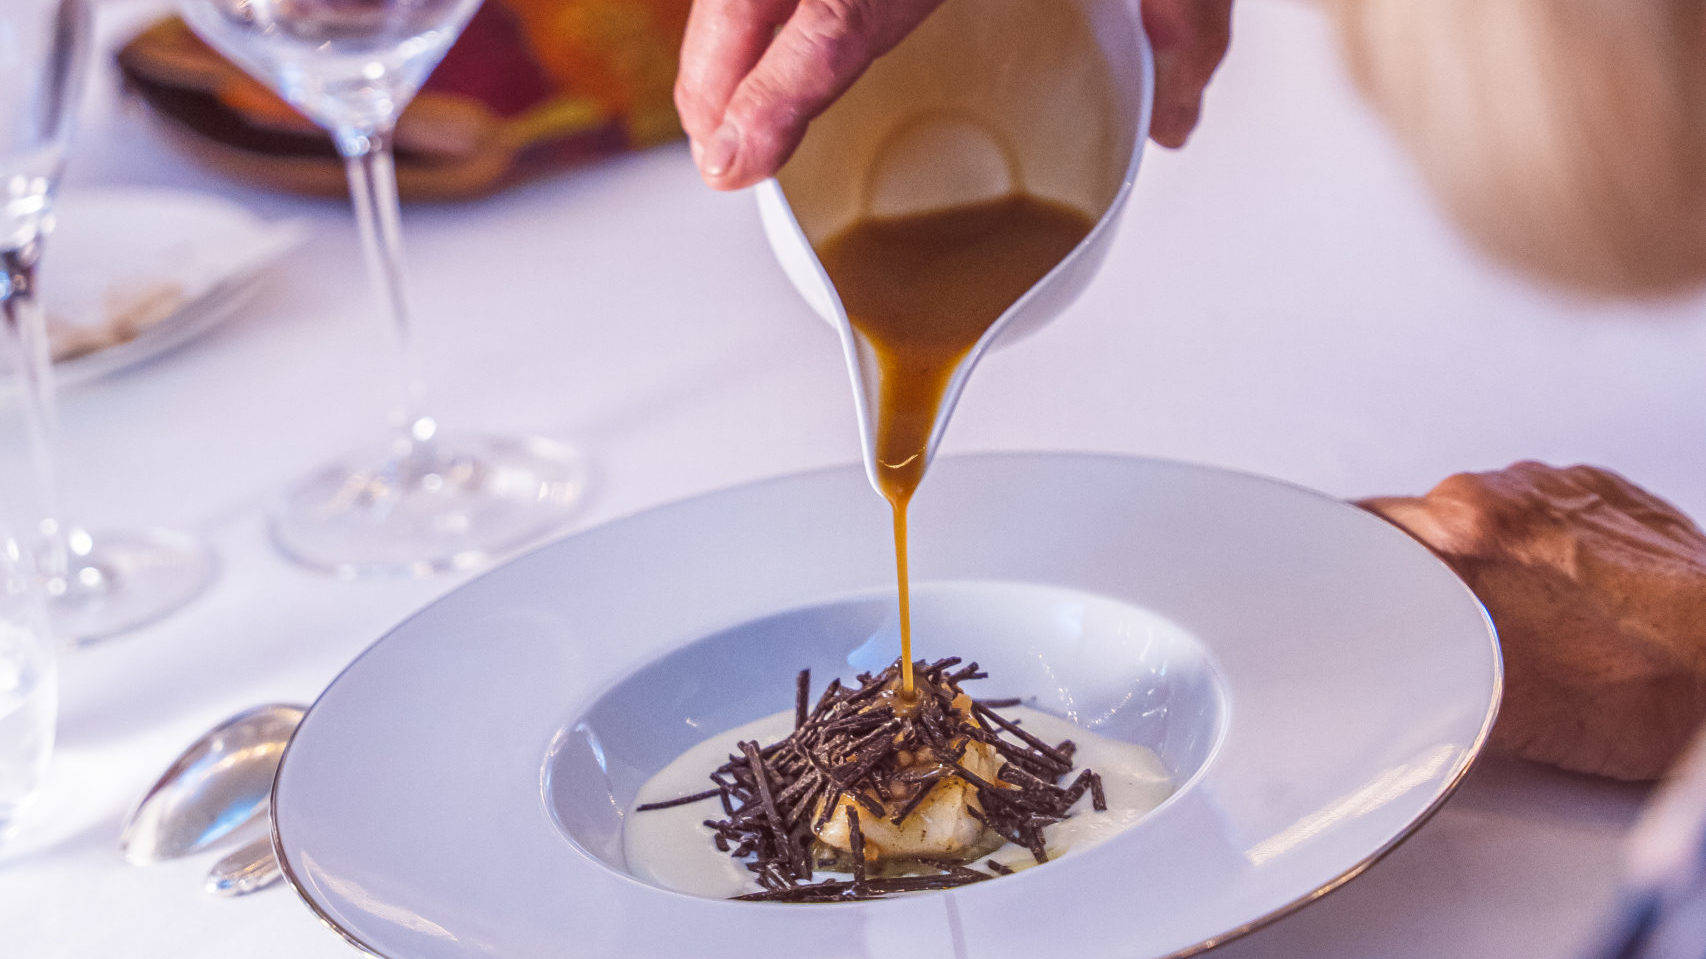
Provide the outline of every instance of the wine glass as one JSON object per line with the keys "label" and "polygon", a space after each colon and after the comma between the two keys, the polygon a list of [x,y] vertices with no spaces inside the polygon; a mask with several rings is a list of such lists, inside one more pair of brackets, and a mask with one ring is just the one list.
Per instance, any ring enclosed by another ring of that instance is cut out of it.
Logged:
{"label": "wine glass", "polygon": [[[58,687],[55,669],[55,654],[42,603],[41,581],[17,539],[8,536],[0,540],[0,846],[12,835],[20,814],[34,796],[45,775],[54,739]],[[5,16],[0,14],[0,30],[4,29]]]}
{"label": "wine glass", "polygon": [[480,0],[179,0],[180,11],[200,36],[330,132],[345,165],[369,274],[394,332],[397,397],[389,440],[335,461],[292,486],[272,512],[272,538],[290,558],[344,576],[380,572],[429,573],[470,567],[533,540],[561,524],[584,493],[586,471],[580,456],[566,446],[539,438],[442,431],[424,409],[401,251],[400,212],[392,156],[393,133],[398,116],[471,17]]}
{"label": "wine glass", "polygon": [[[59,171],[86,10],[52,0],[11,0],[0,9],[0,88],[0,321],[4,340],[18,360],[23,343],[42,343],[41,315],[34,302],[33,271],[51,217],[49,199]],[[53,741],[57,696],[54,655],[41,604],[41,579],[33,563],[35,554],[15,537],[25,503],[42,495],[39,487],[20,497],[10,480],[40,481],[40,473],[15,466],[0,473],[8,486],[0,500],[11,509],[0,510],[0,719],[0,843],[16,828],[17,816],[34,795],[45,773]],[[23,419],[31,446],[38,451],[44,446],[39,424],[47,396],[45,386],[22,390]],[[18,362],[21,378],[42,372]]]}
{"label": "wine glass", "polygon": [[115,635],[159,618],[183,605],[205,588],[213,573],[212,560],[199,543],[182,534],[161,530],[112,531],[95,534],[63,522],[55,503],[54,461],[55,399],[45,320],[38,299],[36,272],[44,242],[53,227],[52,200],[61,170],[87,51],[90,11],[82,0],[6,0],[0,11],[0,127],[0,337],[10,356],[35,479],[40,539],[30,547],[46,593],[53,632],[76,643]]}

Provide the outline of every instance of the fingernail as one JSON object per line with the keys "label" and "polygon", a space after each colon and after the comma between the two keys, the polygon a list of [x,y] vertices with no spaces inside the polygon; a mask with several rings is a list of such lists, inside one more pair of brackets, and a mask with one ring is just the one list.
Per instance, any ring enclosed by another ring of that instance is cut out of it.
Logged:
{"label": "fingernail", "polygon": [[690,153],[696,165],[701,163],[704,151],[704,149],[697,139],[693,138],[689,138]]}
{"label": "fingernail", "polygon": [[725,122],[718,129],[704,147],[700,159],[700,166],[706,176],[719,177],[727,173],[732,166],[740,145],[740,133],[732,124]]}

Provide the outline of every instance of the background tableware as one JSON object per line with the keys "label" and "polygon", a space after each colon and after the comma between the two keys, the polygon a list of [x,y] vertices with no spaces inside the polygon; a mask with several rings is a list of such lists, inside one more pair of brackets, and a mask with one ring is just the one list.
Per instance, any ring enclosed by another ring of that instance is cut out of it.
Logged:
{"label": "background tableware", "polygon": [[119,839],[120,850],[129,861],[142,865],[203,851],[229,839],[266,835],[272,783],[285,746],[306,710],[302,707],[286,704],[270,704],[243,711],[218,724],[187,747],[150,788],[126,818]]}
{"label": "background tableware", "polygon": [[[398,184],[403,199],[467,199],[570,166],[593,163],[682,136],[672,99],[678,49],[690,0],[632,0],[588,7],[582,0],[488,0],[478,10],[399,120]],[[276,95],[198,40],[178,17],[156,21],[123,45],[115,58],[128,89],[141,97],[181,150],[233,177],[285,189],[337,196],[348,192],[343,166],[320,126],[285,108]]]}
{"label": "background tableware", "polygon": [[15,539],[7,536],[0,543],[0,847],[17,827],[18,817],[36,793],[45,777],[54,741],[58,691],[54,645],[46,623],[38,575]]}
{"label": "background tableware", "polygon": [[273,538],[287,555],[307,565],[343,575],[381,572],[422,574],[468,567],[525,544],[563,522],[584,491],[585,469],[577,454],[560,444],[529,437],[444,433],[425,411],[405,281],[392,146],[397,118],[475,11],[477,0],[383,0],[354,4],[338,0],[179,0],[181,14],[200,36],[330,132],[345,163],[371,278],[395,334],[398,395],[389,440],[339,459],[289,488],[271,519]]}
{"label": "background tableware", "polygon": [[854,329],[813,247],[861,216],[896,216],[1023,192],[1084,211],[1098,223],[1078,247],[1007,311],[959,364],[941,400],[926,455],[932,458],[971,372],[987,349],[1033,332],[1062,312],[1092,279],[1108,248],[1138,169],[1147,135],[1153,88],[1153,59],[1136,0],[948,0],[923,26],[878,62],[811,127],[793,160],[756,190],[765,232],[788,277],[814,311],[838,330],[854,392],[867,469],[875,486],[875,416],[878,382],[875,359]]}
{"label": "background tableware", "polygon": [[27,431],[29,453],[39,489],[40,543],[31,545],[47,594],[53,632],[73,642],[107,638],[170,614],[202,590],[212,576],[213,566],[204,548],[186,535],[154,530],[122,530],[92,534],[63,520],[56,502],[53,451],[56,420],[51,348],[40,299],[38,269],[44,243],[55,222],[53,203],[87,52],[90,13],[83,0],[17,0],[0,12],[7,42],[0,45],[0,69],[18,82],[7,82],[0,103],[0,174],[4,181],[4,217],[0,221],[0,296],[9,366],[18,373],[17,403]]}
{"label": "background tableware", "polygon": [[[803,662],[855,666],[893,640],[886,604],[889,550],[883,507],[853,467],[750,484],[637,515],[539,549],[449,594],[370,647],[323,694],[299,729],[279,769],[272,812],[286,875],[324,920],[379,954],[413,959],[549,952],[567,942],[592,955],[739,957],[827,941],[854,955],[1036,956],[1070,941],[1083,955],[1157,957],[1195,949],[1255,927],[1347,881],[1404,838],[1453,790],[1485,739],[1502,682],[1497,645],[1480,604],[1446,567],[1402,532],[1344,503],[1271,480],[1188,465],[1119,457],[1033,454],[944,459],[918,500],[920,617],[940,626],[919,635],[920,655],[981,655],[977,636],[945,634],[952,619],[993,608],[1006,583],[1051,600],[1022,606],[1049,661],[1071,663],[1075,595],[1092,594],[1122,615],[1081,617],[1084,650],[1124,649],[1123,663],[1143,663],[1142,646],[1207,651],[1216,683],[1176,686],[1181,717],[1224,693],[1224,707],[1178,729],[1225,727],[1192,782],[1135,828],[1099,848],[1030,872],[940,895],[828,908],[767,907],[681,896],[638,883],[574,838],[575,787],[610,805],[691,726],[706,735],[738,711],[756,717],[791,705],[791,681],[769,698],[734,704],[719,691],[751,692],[739,658],[692,670],[699,688],[611,728],[596,704],[625,681],[715,651],[705,643],[782,650],[778,611],[801,610],[835,631],[785,632]],[[558,778],[589,744],[581,726],[598,731],[611,785]],[[1085,669],[1065,685],[990,693],[1035,696],[1063,716],[1094,679]],[[1137,714],[1120,709],[1109,728],[1140,736]],[[1116,670],[1129,690],[1155,689],[1136,668]],[[1098,727],[1097,698],[1075,721]],[[724,940],[702,932],[733,927],[742,935]],[[755,657],[752,670],[793,670]]]}
{"label": "background tableware", "polygon": [[79,384],[157,357],[250,310],[261,279],[307,239],[307,226],[296,220],[266,221],[231,201],[212,194],[154,188],[73,189],[56,201],[59,224],[53,239],[54,256],[43,265],[44,303],[59,385]]}
{"label": "background tableware", "polygon": [[204,884],[205,890],[211,894],[228,898],[240,897],[272,887],[282,879],[282,871],[273,850],[272,839],[269,833],[244,844],[216,862],[210,871]]}

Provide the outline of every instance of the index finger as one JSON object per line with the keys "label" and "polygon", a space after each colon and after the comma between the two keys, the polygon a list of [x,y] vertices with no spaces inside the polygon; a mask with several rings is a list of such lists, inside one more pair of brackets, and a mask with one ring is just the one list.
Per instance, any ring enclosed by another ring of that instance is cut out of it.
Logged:
{"label": "index finger", "polygon": [[696,143],[712,134],[720,124],[729,101],[739,83],[759,61],[778,28],[793,12],[798,0],[694,0],[682,46],[674,99],[685,130]]}

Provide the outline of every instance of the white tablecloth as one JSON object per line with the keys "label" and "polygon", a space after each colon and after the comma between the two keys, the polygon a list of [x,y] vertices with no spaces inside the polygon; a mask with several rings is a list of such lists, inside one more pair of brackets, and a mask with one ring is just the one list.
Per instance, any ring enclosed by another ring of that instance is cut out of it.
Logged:
{"label": "white tablecloth", "polygon": [[[1608,464],[1706,516],[1706,366],[1696,300],[1644,307],[1586,302],[1542,291],[1479,260],[1430,207],[1415,172],[1346,83],[1323,20],[1302,4],[1255,0],[1240,5],[1232,55],[1210,95],[1204,127],[1184,152],[1150,154],[1107,267],[1057,326],[986,362],[962,403],[946,449],[1086,449],[1162,455],[1261,471],[1345,496],[1421,490],[1448,473],[1529,457]],[[265,542],[259,510],[283,482],[377,431],[387,394],[384,332],[369,307],[353,230],[342,204],[272,195],[218,178],[174,150],[117,92],[110,68],[95,81],[67,191],[114,184],[190,187],[232,195],[264,214],[309,218],[315,238],[242,319],[149,366],[70,392],[63,401],[66,488],[74,513],[96,525],[160,523],[195,529],[217,546],[224,567],[215,589],[179,616],[129,637],[63,657],[61,738],[46,791],[20,838],[0,854],[0,955],[11,957],[339,957],[350,953],[286,890],[221,902],[199,891],[206,859],[143,869],[124,864],[114,846],[121,814],[181,746],[213,721],[261,700],[308,701],[360,648],[456,580],[339,583],[289,566]],[[836,341],[795,297],[764,246],[751,198],[703,190],[682,148],[669,147],[469,204],[411,208],[405,223],[433,405],[444,422],[541,433],[581,444],[598,466],[583,525],[743,480],[855,459],[854,420]],[[1487,761],[1431,824],[1360,880],[1216,956],[1416,959],[1568,956],[1610,900],[1621,834],[1643,791],[1504,761]],[[151,4],[103,5],[106,36]]]}

